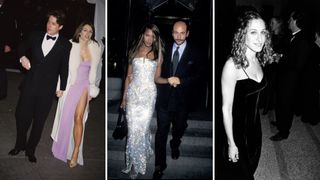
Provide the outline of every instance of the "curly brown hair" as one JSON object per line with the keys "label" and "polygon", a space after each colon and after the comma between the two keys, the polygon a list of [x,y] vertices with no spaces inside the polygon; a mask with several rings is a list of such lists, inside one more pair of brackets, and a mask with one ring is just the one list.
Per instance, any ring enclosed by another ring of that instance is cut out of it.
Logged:
{"label": "curly brown hair", "polygon": [[[245,46],[245,42],[249,24],[252,20],[256,19],[260,19],[264,22],[265,22],[262,18],[257,12],[253,11],[247,11],[243,13],[243,15],[238,20],[239,22],[238,27],[236,31],[233,39],[232,44],[231,56],[237,68],[246,68],[249,66],[249,62],[246,57],[245,54],[247,47]],[[256,56],[261,65],[263,66],[266,64],[272,63],[274,60],[274,52],[271,46],[271,38],[270,34],[268,30],[266,30],[266,40],[264,44],[263,48],[261,52],[257,52]]]}

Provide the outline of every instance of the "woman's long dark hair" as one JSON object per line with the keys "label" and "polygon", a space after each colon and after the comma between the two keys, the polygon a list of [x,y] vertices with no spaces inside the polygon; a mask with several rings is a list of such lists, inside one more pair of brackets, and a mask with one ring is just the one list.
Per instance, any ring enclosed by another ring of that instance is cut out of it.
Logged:
{"label": "woman's long dark hair", "polygon": [[92,33],[91,40],[97,43],[98,43],[95,39],[95,30],[94,26],[91,22],[85,21],[81,23],[77,28],[73,36],[72,41],[75,42],[79,43],[79,40],[80,34],[82,30],[85,25],[89,25],[92,29],[93,32]]}
{"label": "woman's long dark hair", "polygon": [[132,61],[136,56],[139,49],[143,44],[143,40],[144,34],[148,29],[150,29],[154,35],[155,40],[153,41],[151,50],[146,54],[148,54],[152,52],[154,53],[154,59],[152,60],[158,60],[158,57],[159,59],[162,53],[163,55],[164,51],[163,44],[162,40],[160,36],[160,32],[158,27],[154,24],[146,24],[142,29],[139,34],[138,38],[134,41],[132,47],[129,52],[129,63],[133,62]]}
{"label": "woman's long dark hair", "polygon": [[[246,37],[248,29],[249,24],[252,20],[256,19],[260,19],[263,20],[262,18],[257,12],[253,11],[247,11],[238,19],[239,21],[238,27],[235,34],[233,39],[232,46],[231,55],[235,64],[238,68],[246,68],[250,65],[245,55],[246,49],[247,51],[247,47],[245,44]],[[274,53],[272,48],[271,45],[271,39],[269,31],[266,30],[266,40],[264,44],[263,48],[261,52],[257,52],[257,58],[261,65],[269,64],[270,63],[274,61],[274,56],[273,58]]]}

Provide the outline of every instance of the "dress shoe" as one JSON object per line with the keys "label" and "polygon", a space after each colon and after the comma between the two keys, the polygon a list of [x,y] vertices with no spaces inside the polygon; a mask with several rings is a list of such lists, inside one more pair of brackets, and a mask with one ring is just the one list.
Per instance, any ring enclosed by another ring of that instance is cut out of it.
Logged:
{"label": "dress shoe", "polygon": [[160,180],[163,175],[163,171],[159,168],[156,168],[156,169],[153,174],[153,178],[151,179],[156,180]]}
{"label": "dress shoe", "polygon": [[179,158],[180,154],[179,148],[173,148],[175,149],[171,149],[171,155],[172,159],[176,159],[175,160]]}
{"label": "dress shoe", "polygon": [[179,148],[180,142],[178,144],[174,145],[174,143],[172,139],[170,142],[171,151],[171,155],[172,159],[176,159],[175,160],[179,158],[180,154]]}
{"label": "dress shoe", "polygon": [[270,140],[275,141],[280,141],[288,138],[288,136],[284,136],[279,133],[275,134],[274,136],[270,137]]}
{"label": "dress shoe", "polygon": [[14,156],[20,153],[21,150],[19,149],[13,148],[15,149],[10,150],[8,154],[9,155]]}
{"label": "dress shoe", "polygon": [[26,154],[26,155],[28,158],[29,162],[34,163],[38,162],[37,161],[36,157],[34,155],[30,155]]}

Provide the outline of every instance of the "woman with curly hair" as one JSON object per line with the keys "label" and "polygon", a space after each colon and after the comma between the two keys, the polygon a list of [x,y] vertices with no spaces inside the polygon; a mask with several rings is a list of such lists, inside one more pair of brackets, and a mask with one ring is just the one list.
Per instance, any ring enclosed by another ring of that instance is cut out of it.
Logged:
{"label": "woman with curly hair", "polygon": [[263,74],[262,66],[273,61],[273,51],[270,45],[270,35],[266,28],[265,22],[257,12],[251,11],[246,11],[239,19],[239,26],[235,33],[232,44],[231,56],[229,57],[224,66],[221,80],[223,104],[222,103],[223,122],[227,139],[227,143],[224,150],[225,154],[224,161],[228,173],[224,173],[224,175],[233,177],[226,177],[222,179],[254,179],[254,173],[257,167],[260,156],[262,140],[262,136],[260,120],[258,108],[259,94],[264,89],[267,84]]}

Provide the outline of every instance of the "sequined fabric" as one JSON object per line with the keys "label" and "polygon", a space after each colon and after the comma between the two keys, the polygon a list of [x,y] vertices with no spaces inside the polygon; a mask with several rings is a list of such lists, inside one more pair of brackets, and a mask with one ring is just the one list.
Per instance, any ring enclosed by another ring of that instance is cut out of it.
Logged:
{"label": "sequined fabric", "polygon": [[145,175],[147,162],[149,158],[153,155],[153,151],[151,145],[152,136],[150,132],[150,124],[155,107],[156,95],[157,94],[156,87],[154,80],[154,77],[157,65],[157,61],[155,61],[143,58],[135,58],[132,62],[132,79],[129,85],[127,93],[127,103],[126,107],[127,115],[126,115],[128,123],[128,132],[126,150],[125,154],[126,156],[126,168],[122,172],[126,173],[135,174],[140,173]]}

